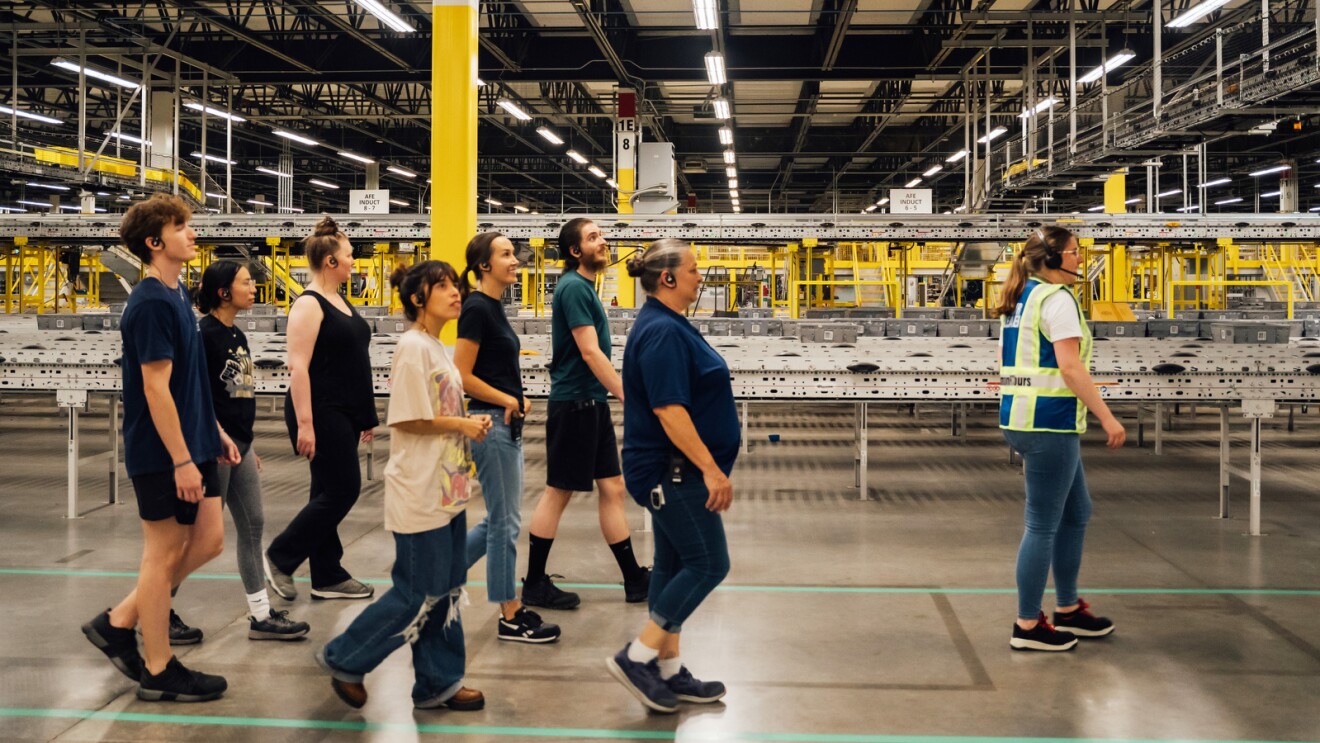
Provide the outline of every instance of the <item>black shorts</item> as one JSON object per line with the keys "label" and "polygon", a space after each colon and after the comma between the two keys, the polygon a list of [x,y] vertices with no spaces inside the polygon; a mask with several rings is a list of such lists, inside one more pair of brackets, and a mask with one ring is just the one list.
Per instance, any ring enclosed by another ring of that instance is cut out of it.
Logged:
{"label": "black shorts", "polygon": [[546,439],[547,445],[547,486],[563,490],[588,492],[593,489],[595,480],[620,476],[621,472],[617,441],[608,403],[594,400],[579,401],[548,401],[547,408]]}
{"label": "black shorts", "polygon": [[[145,521],[158,521],[172,518],[182,525],[193,525],[196,520],[199,504],[186,502],[178,497],[173,470],[165,472],[151,473],[130,478],[135,490],[140,518]],[[202,475],[206,498],[222,496],[217,483],[217,462],[210,461],[197,465]]]}

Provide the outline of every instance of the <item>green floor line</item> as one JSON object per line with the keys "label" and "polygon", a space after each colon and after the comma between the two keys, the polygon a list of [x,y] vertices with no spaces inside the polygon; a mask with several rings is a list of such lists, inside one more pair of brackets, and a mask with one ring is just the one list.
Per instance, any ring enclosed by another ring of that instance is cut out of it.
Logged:
{"label": "green floor line", "polygon": [[[101,711],[68,709],[0,708],[0,718],[63,719],[151,724],[348,731],[353,732],[398,732],[435,735],[475,735],[546,738],[644,740],[677,740],[680,731],[669,731],[579,728],[540,728],[536,727],[394,723],[341,720],[314,720]],[[1280,741],[1222,739],[1066,738],[1038,738],[981,736],[782,733],[713,730],[697,731],[681,730],[681,737],[684,741],[717,740],[740,740],[773,743],[1157,743],[1286,743]],[[1291,743],[1317,743],[1295,740]]]}
{"label": "green floor line", "polygon": [[[831,594],[886,594],[901,595],[924,594],[964,595],[993,595],[1016,594],[1015,588],[897,587],[758,585],[723,585],[716,588],[718,592],[814,593]],[[1320,597],[1320,589],[1187,588],[1087,588],[1084,592],[1088,595],[1184,595],[1192,596],[1217,595],[1303,597]],[[137,578],[137,573],[133,571],[118,571],[0,568],[0,575],[105,578]],[[622,590],[622,584],[604,583],[572,583],[558,582],[559,587],[586,590]],[[236,581],[241,578],[236,574],[194,573],[188,580],[217,580]],[[365,583],[386,586],[392,585],[390,578],[364,579]],[[466,584],[471,587],[485,587],[485,581],[470,581]],[[308,578],[296,578],[297,582],[308,583]]]}

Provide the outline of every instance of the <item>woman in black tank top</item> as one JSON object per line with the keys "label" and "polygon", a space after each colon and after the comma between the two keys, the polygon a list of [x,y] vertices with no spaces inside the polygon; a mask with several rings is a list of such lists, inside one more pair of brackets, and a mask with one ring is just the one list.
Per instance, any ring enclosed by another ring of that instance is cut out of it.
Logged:
{"label": "woman in black tank top", "polygon": [[336,530],[360,495],[361,476],[357,451],[358,440],[370,441],[377,420],[369,352],[371,327],[336,291],[353,273],[352,247],[333,221],[326,217],[304,244],[313,280],[291,309],[288,332],[290,387],[286,396],[285,421],[296,453],[309,459],[311,477],[309,502],[272,543],[266,554],[267,577],[272,589],[287,601],[297,597],[292,575],[305,560],[310,563],[312,599],[369,598],[374,589],[354,579],[342,566],[343,548]]}

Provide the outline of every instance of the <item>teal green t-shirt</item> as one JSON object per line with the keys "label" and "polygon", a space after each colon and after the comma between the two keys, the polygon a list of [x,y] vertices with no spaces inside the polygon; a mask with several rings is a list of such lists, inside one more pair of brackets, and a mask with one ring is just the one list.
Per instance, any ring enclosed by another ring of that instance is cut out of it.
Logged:
{"label": "teal green t-shirt", "polygon": [[561,276],[555,289],[552,306],[552,358],[550,368],[551,384],[550,401],[607,400],[607,391],[584,361],[572,333],[573,328],[594,325],[600,348],[607,358],[612,354],[608,320],[593,284],[575,270]]}

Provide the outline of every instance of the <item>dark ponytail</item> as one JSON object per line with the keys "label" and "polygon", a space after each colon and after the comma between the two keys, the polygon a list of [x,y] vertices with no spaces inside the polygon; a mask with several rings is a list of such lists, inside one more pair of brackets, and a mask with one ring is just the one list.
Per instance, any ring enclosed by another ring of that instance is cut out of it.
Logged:
{"label": "dark ponytail", "polygon": [[399,294],[405,317],[414,322],[418,319],[433,287],[447,279],[452,283],[457,285],[458,277],[452,266],[446,262],[435,260],[427,260],[411,266],[401,265],[395,268],[390,278],[390,283]]}
{"label": "dark ponytail", "polygon": [[223,301],[220,295],[221,290],[229,292],[232,298],[232,287],[240,269],[246,266],[243,262],[231,260],[219,260],[213,262],[206,268],[194,294],[194,302],[200,312],[208,314],[222,305]]}
{"label": "dark ponytail", "polygon": [[[497,238],[506,237],[502,233],[490,231],[478,234],[469,241],[465,251],[466,266],[458,280],[458,285],[462,296],[465,300],[475,289],[476,283],[480,281],[484,271],[481,266],[490,262],[494,253],[493,244]],[[469,276],[475,276],[475,281],[469,279]]]}

